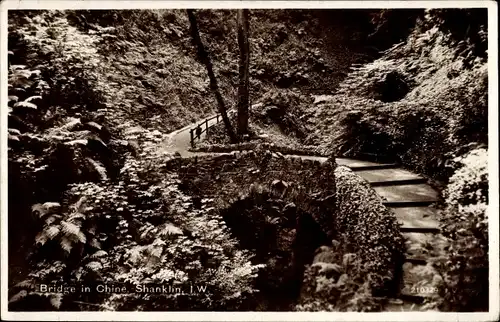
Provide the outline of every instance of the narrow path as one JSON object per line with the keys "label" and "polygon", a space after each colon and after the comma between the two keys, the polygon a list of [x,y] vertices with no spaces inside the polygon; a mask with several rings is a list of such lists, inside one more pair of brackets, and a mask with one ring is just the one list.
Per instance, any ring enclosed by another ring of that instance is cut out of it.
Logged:
{"label": "narrow path", "polygon": [[[400,294],[388,307],[388,311],[416,311],[426,296],[436,295],[431,292],[418,292],[419,288],[432,286],[432,274],[424,281],[422,272],[430,269],[427,265],[430,259],[444,252],[445,242],[444,237],[440,235],[437,209],[431,206],[438,201],[439,195],[427,182],[425,178],[406,170],[402,169],[397,164],[371,162],[345,158],[336,158],[337,164],[348,167],[371,184],[373,188],[384,201],[384,205],[393,211],[401,226],[402,233],[406,239],[406,262],[403,266],[403,275]],[[197,122],[172,133],[163,145],[164,150],[170,152],[177,152],[183,157],[188,157],[194,155],[217,155],[230,153],[210,153],[190,152],[190,135],[189,130],[197,126],[201,122]],[[285,155],[289,158],[298,158],[323,162],[327,161],[327,157],[296,155]],[[215,120],[208,125],[216,124]]]}

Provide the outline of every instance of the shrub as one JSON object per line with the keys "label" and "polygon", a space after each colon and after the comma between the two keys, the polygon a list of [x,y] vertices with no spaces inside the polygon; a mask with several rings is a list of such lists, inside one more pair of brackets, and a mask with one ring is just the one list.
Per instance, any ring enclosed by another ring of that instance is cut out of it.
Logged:
{"label": "shrub", "polygon": [[403,239],[400,233],[398,224],[393,214],[383,206],[380,199],[364,180],[345,167],[338,167],[335,172],[336,188],[336,215],[333,219],[334,229],[337,233],[337,240],[333,240],[333,247],[322,247],[316,251],[316,255],[312,264],[306,267],[300,300],[295,309],[299,311],[380,311],[385,303],[386,297],[396,294],[398,288],[404,249]]}
{"label": "shrub", "polygon": [[447,255],[441,258],[436,264],[444,278],[444,286],[441,290],[443,301],[441,305],[442,309],[453,311],[488,311],[489,282],[488,275],[489,270],[488,251],[488,183],[487,150],[479,147],[460,157],[454,159],[456,169],[450,180],[449,184],[444,192],[446,205],[445,209],[441,213],[442,234],[451,242]]}
{"label": "shrub", "polygon": [[370,285],[371,281],[363,271],[363,261],[354,253],[346,253],[341,244],[334,240],[334,247],[329,247],[323,246],[316,250],[314,259],[312,264],[306,267],[300,300],[294,310],[301,311],[380,311],[383,310],[384,298],[374,296]]}
{"label": "shrub", "polygon": [[389,294],[395,291],[399,282],[399,273],[402,263],[404,251],[404,245],[397,220],[391,211],[384,207],[380,198],[367,182],[347,168],[341,166],[336,169],[335,176],[337,189],[336,194],[336,205],[337,213],[334,219],[334,230],[340,233],[339,241],[342,243],[345,253],[352,252],[358,255],[363,264],[359,272],[368,282],[367,286],[374,295],[383,294]]}

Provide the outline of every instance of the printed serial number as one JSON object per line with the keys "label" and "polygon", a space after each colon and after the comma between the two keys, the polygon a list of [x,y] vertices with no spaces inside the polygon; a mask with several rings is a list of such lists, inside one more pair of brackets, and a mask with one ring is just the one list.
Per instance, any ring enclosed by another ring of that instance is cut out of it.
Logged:
{"label": "printed serial number", "polygon": [[416,287],[414,286],[410,288],[411,293],[426,294],[431,294],[438,293],[438,291],[437,287]]}

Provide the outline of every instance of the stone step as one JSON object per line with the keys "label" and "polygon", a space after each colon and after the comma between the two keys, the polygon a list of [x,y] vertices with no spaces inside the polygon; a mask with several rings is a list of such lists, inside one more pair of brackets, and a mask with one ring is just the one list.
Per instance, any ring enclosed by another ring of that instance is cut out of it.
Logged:
{"label": "stone step", "polygon": [[381,202],[387,207],[389,207],[393,209],[399,208],[418,207],[427,207],[434,204],[437,201],[390,201],[392,202],[386,201]]}
{"label": "stone step", "polygon": [[405,262],[412,263],[412,264],[425,265],[427,264],[427,259],[423,258],[407,257],[405,258]]}
{"label": "stone step", "polygon": [[399,208],[393,208],[391,209],[398,220],[402,225],[402,230],[414,229],[416,233],[418,229],[423,231],[420,232],[425,232],[426,229],[429,232],[439,232],[439,224],[437,212],[436,208],[428,207],[401,207]]}
{"label": "stone step", "polygon": [[421,233],[411,232],[403,232],[402,234],[405,239],[406,251],[406,256],[413,258],[429,259],[438,256],[443,255],[446,251],[447,241],[442,235],[438,234]]}
{"label": "stone step", "polygon": [[371,171],[383,169],[390,169],[395,168],[399,165],[395,164],[390,163],[386,164],[379,164],[371,166],[349,166],[351,169],[352,170],[356,172],[359,171],[364,171],[369,170]]}
{"label": "stone step", "polygon": [[379,187],[374,187],[374,190],[384,199],[389,202],[398,202],[409,201],[413,202],[430,201],[437,201],[439,197],[438,193],[427,184],[410,184],[408,185],[387,186]]}
{"label": "stone step", "polygon": [[373,187],[392,186],[418,184],[423,184],[427,183],[427,179],[423,178],[416,178],[414,179],[408,179],[398,180],[384,181],[372,182],[369,184]]}
{"label": "stone step", "polygon": [[404,180],[421,179],[419,180],[425,179],[422,177],[406,170],[398,168],[392,168],[388,169],[368,170],[358,170],[357,173],[359,175],[370,183],[376,183]]}
{"label": "stone step", "polygon": [[440,229],[438,228],[420,227],[413,227],[403,226],[401,227],[400,228],[401,232],[416,233],[425,233],[436,234],[440,232]]}
{"label": "stone step", "polygon": [[399,166],[393,163],[378,163],[367,161],[358,160],[346,158],[336,158],[336,161],[338,165],[346,166],[350,168],[354,171],[359,171],[379,169],[396,168]]}

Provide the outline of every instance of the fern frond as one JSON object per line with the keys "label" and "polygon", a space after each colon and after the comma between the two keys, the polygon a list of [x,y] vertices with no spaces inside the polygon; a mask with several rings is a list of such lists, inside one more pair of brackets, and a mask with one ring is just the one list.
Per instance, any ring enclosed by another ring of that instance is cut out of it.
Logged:
{"label": "fern frond", "polygon": [[154,229],[154,226],[150,225],[146,227],[142,233],[140,237],[141,240],[146,238],[150,232]]}
{"label": "fern frond", "polygon": [[42,246],[48,241],[48,237],[45,232],[46,231],[41,231],[35,238],[35,244],[40,244]]}
{"label": "fern frond", "polygon": [[160,258],[163,252],[163,247],[159,246],[154,246],[156,247],[151,247],[149,250],[150,255],[156,258]]}
{"label": "fern frond", "polygon": [[101,249],[101,244],[96,238],[92,238],[89,244],[90,244],[90,246],[95,248],[97,249]]}
{"label": "fern frond", "polygon": [[133,265],[137,264],[144,256],[143,254],[144,246],[133,246],[128,252],[127,250],[128,259]]}
{"label": "fern frond", "polygon": [[64,294],[58,293],[56,294],[52,294],[50,300],[51,305],[56,309],[59,309],[62,303],[63,295]]}
{"label": "fern frond", "polygon": [[25,290],[22,290],[10,298],[8,302],[9,304],[17,302],[22,299],[26,297],[28,294],[29,293]]}
{"label": "fern frond", "polygon": [[45,235],[50,239],[52,240],[53,239],[60,233],[60,228],[54,225],[53,225],[46,227],[44,230]]}
{"label": "fern frond", "polygon": [[45,224],[47,225],[51,225],[53,223],[57,220],[62,218],[62,215],[56,214],[55,214],[48,216],[45,220]]}
{"label": "fern frond", "polygon": [[160,230],[159,234],[160,236],[177,235],[182,235],[183,233],[181,229],[171,224],[166,223],[164,228]]}
{"label": "fern frond", "polygon": [[15,103],[13,107],[25,107],[33,109],[37,109],[38,108],[37,105],[34,104],[30,102],[24,101],[23,102],[19,102]]}
{"label": "fern frond", "polygon": [[65,221],[61,221],[61,225],[63,233],[69,236],[75,236],[79,234],[80,232],[80,227],[79,227],[73,223],[72,223]]}
{"label": "fern frond", "polygon": [[39,218],[43,218],[47,214],[56,212],[61,206],[59,203],[55,202],[47,202],[43,204],[38,203],[33,205],[32,206],[32,212],[38,212]]}
{"label": "fern frond", "polygon": [[102,264],[101,263],[96,261],[93,261],[86,264],[86,268],[87,268],[95,272],[97,272],[103,268]]}
{"label": "fern frond", "polygon": [[61,244],[62,249],[68,253],[70,253],[73,247],[73,244],[71,240],[65,236],[63,237],[62,237],[60,241],[60,246]]}
{"label": "fern frond", "polygon": [[69,222],[74,223],[75,221],[83,219],[83,221],[86,217],[85,215],[79,212],[76,213],[71,215],[67,220]]}
{"label": "fern frond", "polygon": [[35,287],[35,282],[31,279],[27,279],[20,282],[13,286],[16,288],[30,289],[34,289]]}
{"label": "fern frond", "polygon": [[84,244],[86,243],[86,237],[84,233],[80,231],[77,235],[77,237],[80,242]]}
{"label": "fern frond", "polygon": [[108,253],[107,252],[103,250],[100,250],[98,251],[89,257],[93,259],[102,257],[108,255]]}
{"label": "fern frond", "polygon": [[42,99],[42,97],[40,96],[32,96],[23,101],[26,102],[31,102],[33,100],[38,99]]}

